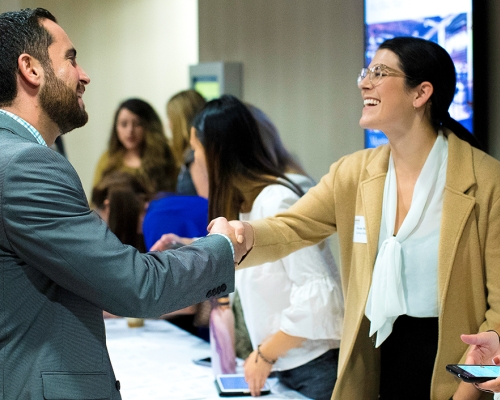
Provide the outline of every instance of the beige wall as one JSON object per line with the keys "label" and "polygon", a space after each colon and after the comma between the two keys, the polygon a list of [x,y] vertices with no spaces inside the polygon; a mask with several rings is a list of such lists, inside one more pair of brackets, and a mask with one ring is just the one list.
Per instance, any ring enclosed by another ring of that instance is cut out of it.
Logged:
{"label": "beige wall", "polygon": [[362,103],[356,83],[357,73],[363,63],[363,0],[239,0],[199,0],[200,62],[217,61],[241,61],[243,65],[243,96],[245,100],[263,109],[276,124],[285,143],[291,152],[297,155],[308,172],[317,180],[327,171],[330,164],[341,156],[363,148],[363,133],[358,124]]}
{"label": "beige wall", "polygon": [[[363,0],[199,0],[200,62],[217,61],[239,61],[243,63],[244,73],[243,99],[260,107],[270,115],[276,124],[286,144],[302,161],[306,169],[317,179],[326,173],[330,164],[341,156],[362,148],[364,144],[362,130],[357,126],[362,105],[360,95],[355,82],[357,74],[363,63]],[[497,69],[500,64],[500,1],[488,0],[488,17],[490,65],[489,91],[490,118],[489,125],[490,153],[500,159],[500,74]]]}
{"label": "beige wall", "polygon": [[197,0],[63,0],[0,0],[0,12],[28,7],[44,7],[51,11],[68,34],[78,52],[77,60],[92,79],[83,97],[90,117],[87,126],[63,136],[69,159],[79,173],[86,192],[90,195],[93,172],[99,156],[106,148],[114,112],[120,101],[130,97],[140,97],[150,102],[165,122],[165,104],[170,96],[189,87],[188,66],[198,62]]}

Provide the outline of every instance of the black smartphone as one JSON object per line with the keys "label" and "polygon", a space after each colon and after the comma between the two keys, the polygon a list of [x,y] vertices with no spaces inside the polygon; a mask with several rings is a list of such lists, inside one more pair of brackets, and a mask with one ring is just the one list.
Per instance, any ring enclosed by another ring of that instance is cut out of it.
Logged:
{"label": "black smartphone", "polygon": [[207,358],[197,359],[193,360],[194,363],[198,365],[211,367],[211,357],[205,357]]}
{"label": "black smartphone", "polygon": [[446,366],[446,370],[459,378],[464,381],[470,383],[481,383],[489,380],[496,379],[500,374],[500,366],[494,365],[474,365],[454,364],[450,364]]}

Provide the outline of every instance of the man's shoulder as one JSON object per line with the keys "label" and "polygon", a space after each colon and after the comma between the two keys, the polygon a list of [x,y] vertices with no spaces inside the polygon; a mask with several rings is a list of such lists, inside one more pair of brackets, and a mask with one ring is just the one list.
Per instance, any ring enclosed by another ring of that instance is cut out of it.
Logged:
{"label": "man's shoulder", "polygon": [[26,183],[26,179],[35,184],[42,182],[49,184],[63,181],[76,187],[81,185],[78,175],[67,159],[56,151],[48,147],[23,137],[4,129],[0,125],[0,147],[2,150],[0,153],[0,168],[1,184],[4,190],[3,186],[7,179],[11,184],[19,186]]}

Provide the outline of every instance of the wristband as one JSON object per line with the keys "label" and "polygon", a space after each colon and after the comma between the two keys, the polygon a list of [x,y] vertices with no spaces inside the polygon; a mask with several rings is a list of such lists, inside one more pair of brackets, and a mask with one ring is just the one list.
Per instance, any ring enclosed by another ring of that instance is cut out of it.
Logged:
{"label": "wristband", "polygon": [[276,363],[276,360],[270,360],[263,356],[260,350],[260,345],[261,347],[260,343],[257,348],[257,355],[256,353],[255,363],[259,362],[258,361],[258,359],[259,355],[262,359],[262,360],[268,364],[273,365]]}

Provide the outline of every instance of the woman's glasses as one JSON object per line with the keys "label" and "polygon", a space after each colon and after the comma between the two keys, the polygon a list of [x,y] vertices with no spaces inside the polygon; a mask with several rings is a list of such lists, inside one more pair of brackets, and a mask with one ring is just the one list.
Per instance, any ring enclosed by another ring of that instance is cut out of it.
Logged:
{"label": "woman's glasses", "polygon": [[407,77],[404,73],[393,69],[383,64],[377,64],[370,68],[362,68],[358,76],[357,81],[358,87],[362,81],[368,76],[370,81],[372,85],[376,85],[381,81],[382,77],[386,76]]}

